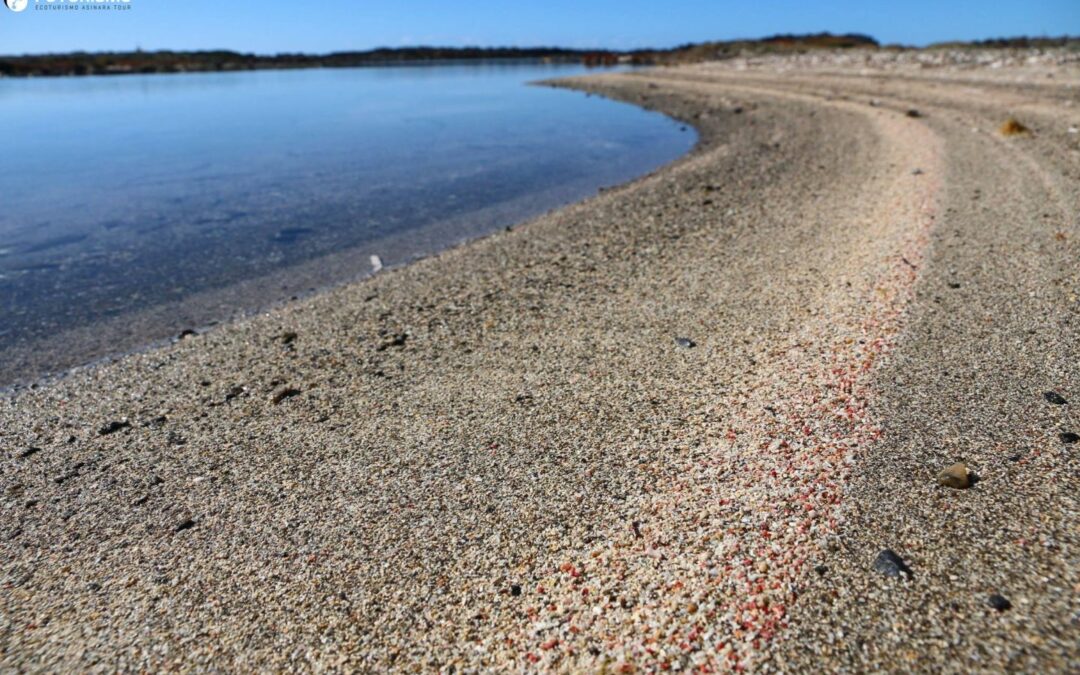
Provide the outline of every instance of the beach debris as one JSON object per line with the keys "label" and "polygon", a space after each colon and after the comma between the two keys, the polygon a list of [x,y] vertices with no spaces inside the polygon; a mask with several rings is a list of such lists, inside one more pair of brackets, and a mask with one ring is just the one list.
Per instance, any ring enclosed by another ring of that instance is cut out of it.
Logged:
{"label": "beach debris", "polygon": [[731,111],[735,114],[738,115],[738,114],[742,114],[744,110],[742,106],[737,106]]}
{"label": "beach debris", "polygon": [[1048,391],[1043,394],[1046,401],[1054,405],[1063,405],[1067,404],[1067,400],[1058,393],[1054,391]]}
{"label": "beach debris", "polygon": [[37,447],[29,447],[20,453],[20,457],[24,459],[29,457],[41,451],[41,449]]}
{"label": "beach debris", "polygon": [[828,572],[829,568],[826,565],[820,564],[814,567],[816,573],[820,576],[824,576]]}
{"label": "beach debris", "polygon": [[1067,131],[1067,133],[1072,134],[1076,134],[1080,133],[1080,128],[1079,128],[1075,126],[1070,126]]}
{"label": "beach debris", "polygon": [[1009,117],[999,128],[999,132],[1003,135],[1007,136],[1025,134],[1030,133],[1030,129],[1017,120],[1015,117]]}
{"label": "beach debris", "polygon": [[681,348],[691,348],[696,346],[695,342],[689,338],[685,337],[676,337],[674,340],[676,345]]}
{"label": "beach debris", "polygon": [[272,403],[276,405],[289,398],[299,395],[301,392],[299,389],[288,387],[278,390],[272,397]]}
{"label": "beach debris", "polygon": [[920,168],[916,168],[911,171],[911,175],[917,176],[925,174],[924,173],[924,171]]}
{"label": "beach debris", "polygon": [[177,336],[176,340],[182,340],[190,336],[199,335],[195,330],[189,328],[181,331]]}
{"label": "beach debris", "polygon": [[1062,443],[1067,444],[1074,444],[1080,441],[1080,434],[1072,432],[1063,432],[1058,436]]}
{"label": "beach debris", "polygon": [[1006,611],[1012,607],[1011,602],[1001,594],[996,594],[996,593],[989,596],[986,601],[990,607],[999,612]]}
{"label": "beach debris", "polygon": [[372,273],[377,273],[383,268],[383,264],[380,257],[377,255],[370,255],[370,261],[372,268]]}
{"label": "beach debris", "polygon": [[392,347],[403,347],[406,343],[408,339],[408,334],[404,333],[397,333],[376,347],[376,351],[384,351]]}
{"label": "beach debris", "polygon": [[922,113],[917,109],[911,108],[913,109],[908,109],[905,113],[907,117],[912,118],[919,118],[923,117]]}
{"label": "beach debris", "polygon": [[511,596],[517,597],[521,595],[522,591],[522,586],[515,584],[510,586],[510,592]]}
{"label": "beach debris", "polygon": [[962,285],[958,282],[948,282],[947,285],[950,289],[959,289]]}
{"label": "beach debris", "polygon": [[174,531],[179,532],[193,528],[196,524],[194,520],[190,518],[187,518],[175,526]]}
{"label": "beach debris", "polygon": [[98,434],[103,436],[112,434],[116,432],[131,426],[129,421],[124,420],[122,421],[112,421],[99,429]]}
{"label": "beach debris", "polygon": [[958,462],[943,470],[937,475],[937,483],[942,486],[957,489],[967,489],[971,484],[971,475],[966,465]]}
{"label": "beach debris", "polygon": [[900,556],[890,549],[884,549],[878,555],[873,564],[873,568],[877,571],[889,577],[898,577],[905,576],[909,578],[913,575],[911,570]]}
{"label": "beach debris", "polygon": [[297,332],[287,331],[278,336],[278,339],[285,345],[291,345],[298,337]]}

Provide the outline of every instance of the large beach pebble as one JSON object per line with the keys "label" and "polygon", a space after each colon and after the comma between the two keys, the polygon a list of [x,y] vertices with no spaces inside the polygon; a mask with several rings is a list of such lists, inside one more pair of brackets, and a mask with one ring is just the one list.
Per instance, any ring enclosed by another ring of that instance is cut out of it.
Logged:
{"label": "large beach pebble", "polygon": [[939,473],[937,477],[937,483],[942,486],[957,489],[967,489],[971,484],[971,474],[965,464],[957,462]]}
{"label": "large beach pebble", "polygon": [[1065,405],[1068,401],[1062,396],[1054,391],[1048,391],[1043,394],[1046,401],[1054,405]]}
{"label": "large beach pebble", "polygon": [[887,576],[894,577],[912,577],[912,572],[905,562],[900,556],[890,549],[884,549],[878,555],[873,564],[873,568],[877,571]]}

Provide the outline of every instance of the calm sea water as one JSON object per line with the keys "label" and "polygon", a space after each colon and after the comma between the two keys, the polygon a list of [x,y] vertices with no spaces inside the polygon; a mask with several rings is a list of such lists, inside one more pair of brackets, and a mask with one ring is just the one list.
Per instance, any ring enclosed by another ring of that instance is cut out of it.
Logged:
{"label": "calm sea water", "polygon": [[369,273],[371,254],[392,265],[494,230],[642,174],[685,153],[696,140],[693,132],[658,114],[575,92],[527,85],[530,81],[580,72],[579,67],[529,64],[471,64],[408,67],[16,80],[0,80],[0,107],[4,120],[0,150],[0,384],[8,384],[124,350],[316,288]]}

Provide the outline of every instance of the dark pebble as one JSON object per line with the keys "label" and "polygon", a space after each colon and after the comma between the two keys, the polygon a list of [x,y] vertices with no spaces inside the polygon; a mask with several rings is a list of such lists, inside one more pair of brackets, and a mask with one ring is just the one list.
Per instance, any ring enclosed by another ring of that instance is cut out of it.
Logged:
{"label": "dark pebble", "polygon": [[189,518],[178,524],[175,528],[175,532],[179,532],[193,528],[195,525],[195,521]]}
{"label": "dark pebble", "polygon": [[98,430],[99,435],[108,435],[129,427],[130,427],[130,423],[127,421],[112,421]]}
{"label": "dark pebble", "polygon": [[95,592],[100,591],[102,587],[100,583],[94,582],[90,582],[86,587],[88,591]]}
{"label": "dark pebble", "polygon": [[280,339],[283,344],[288,345],[294,342],[298,338],[298,334],[290,331],[291,332],[286,332],[281,335]]}
{"label": "dark pebble", "polygon": [[828,571],[828,567],[824,565],[819,565],[814,568],[819,576],[824,576]]}
{"label": "dark pebble", "polygon": [[1046,401],[1054,405],[1064,405],[1067,403],[1066,399],[1056,392],[1052,391],[1047,391],[1043,395]]}
{"label": "dark pebble", "polygon": [[511,586],[510,592],[512,596],[516,597],[521,595],[522,589],[520,585],[515,585]]}
{"label": "dark pebble", "polygon": [[921,118],[922,114],[919,110],[915,109],[910,109],[906,111],[906,116],[912,118]]}
{"label": "dark pebble", "polygon": [[1080,437],[1077,433],[1069,432],[1064,432],[1059,435],[1059,437],[1062,443],[1069,444],[1074,444],[1080,441]]}
{"label": "dark pebble", "polygon": [[1000,612],[1010,609],[1012,606],[1010,600],[999,594],[992,594],[987,599],[987,604],[992,608]]}
{"label": "dark pebble", "polygon": [[285,388],[274,394],[271,401],[275,404],[279,404],[286,399],[299,395],[302,392],[298,389],[292,388]]}
{"label": "dark pebble", "polygon": [[912,572],[905,562],[896,553],[889,549],[885,549],[880,552],[873,564],[874,570],[891,577],[900,577],[901,575],[912,576]]}
{"label": "dark pebble", "polygon": [[25,459],[41,451],[41,449],[36,447],[29,447],[20,453],[20,457]]}
{"label": "dark pebble", "polygon": [[693,340],[685,337],[676,337],[675,340],[676,345],[682,348],[691,348],[697,345]]}
{"label": "dark pebble", "polygon": [[744,111],[742,107],[735,107],[732,112],[735,114],[740,114]]}
{"label": "dark pebble", "polygon": [[189,336],[197,335],[197,331],[190,329],[185,329],[179,333],[177,337],[178,340],[181,340]]}
{"label": "dark pebble", "polygon": [[961,286],[961,284],[957,282],[948,282],[948,287],[952,289],[959,289]]}
{"label": "dark pebble", "polygon": [[408,335],[403,333],[393,335],[388,341],[382,343],[376,347],[376,351],[384,351],[391,347],[403,347],[406,343],[408,339]]}

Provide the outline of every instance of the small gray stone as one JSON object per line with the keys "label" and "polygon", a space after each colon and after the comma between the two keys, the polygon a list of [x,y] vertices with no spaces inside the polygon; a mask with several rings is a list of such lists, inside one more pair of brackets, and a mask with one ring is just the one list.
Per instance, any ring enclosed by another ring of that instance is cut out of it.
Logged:
{"label": "small gray stone", "polygon": [[678,347],[685,348],[691,348],[697,345],[695,342],[689,338],[683,337],[676,337],[675,342]]}
{"label": "small gray stone", "polygon": [[878,555],[873,564],[873,568],[877,571],[887,576],[894,577],[899,577],[904,576],[909,577],[913,576],[912,572],[905,562],[894,552],[890,549],[884,549]]}

